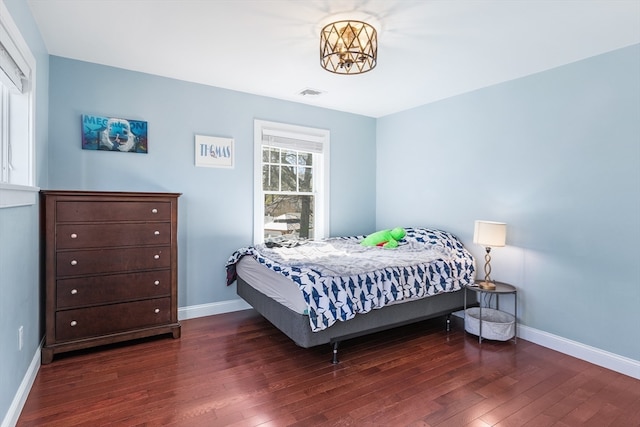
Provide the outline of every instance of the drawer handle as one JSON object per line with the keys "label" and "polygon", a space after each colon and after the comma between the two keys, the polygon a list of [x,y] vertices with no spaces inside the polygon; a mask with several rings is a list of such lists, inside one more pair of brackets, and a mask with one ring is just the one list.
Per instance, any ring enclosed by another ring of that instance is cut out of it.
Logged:
{"label": "drawer handle", "polygon": [[155,256],[154,254],[154,259],[158,260],[159,258],[160,260],[160,255],[156,254]]}
{"label": "drawer handle", "polygon": [[73,233],[69,236],[73,239],[75,239],[79,236],[75,233]]}
{"label": "drawer handle", "polygon": [[160,233],[157,229],[155,232],[154,230],[154,235],[157,235],[155,236],[160,235]]}
{"label": "drawer handle", "polygon": [[78,290],[77,289],[73,289],[69,292],[73,295],[74,295],[78,293]]}
{"label": "drawer handle", "polygon": [[74,320],[70,322],[70,326],[73,327],[77,325],[77,321]]}
{"label": "drawer handle", "polygon": [[155,314],[158,314],[160,311],[159,307],[158,309],[157,307],[154,311]]}
{"label": "drawer handle", "polygon": [[158,210],[155,208],[154,208],[150,211],[154,214],[158,213]]}
{"label": "drawer handle", "polygon": [[159,280],[155,280],[154,282],[154,286],[155,284],[156,286],[160,284],[160,281]]}
{"label": "drawer handle", "polygon": [[69,263],[73,266],[74,266],[78,264],[78,261],[77,260],[73,260]]}

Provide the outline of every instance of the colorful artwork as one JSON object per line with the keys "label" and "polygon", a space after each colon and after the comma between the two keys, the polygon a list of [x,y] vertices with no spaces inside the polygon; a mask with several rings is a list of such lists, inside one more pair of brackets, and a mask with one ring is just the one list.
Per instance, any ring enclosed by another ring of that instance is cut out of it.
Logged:
{"label": "colorful artwork", "polygon": [[82,115],[82,149],[143,153],[148,153],[147,125],[147,121],[142,121],[87,115]]}

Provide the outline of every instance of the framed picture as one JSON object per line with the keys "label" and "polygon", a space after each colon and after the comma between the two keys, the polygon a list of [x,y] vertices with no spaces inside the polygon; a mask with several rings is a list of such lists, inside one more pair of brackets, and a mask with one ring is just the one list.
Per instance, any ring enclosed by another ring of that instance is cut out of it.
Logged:
{"label": "framed picture", "polygon": [[234,139],[209,136],[195,135],[195,163],[196,167],[234,168]]}
{"label": "framed picture", "polygon": [[148,153],[148,144],[147,133],[148,129],[147,122],[143,121],[90,115],[81,115],[82,129],[82,149],[112,151],[121,152]]}

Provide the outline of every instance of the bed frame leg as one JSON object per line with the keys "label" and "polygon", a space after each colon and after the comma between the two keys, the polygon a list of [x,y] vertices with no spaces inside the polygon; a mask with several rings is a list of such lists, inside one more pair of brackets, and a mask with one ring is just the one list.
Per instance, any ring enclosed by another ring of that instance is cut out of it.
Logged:
{"label": "bed frame leg", "polygon": [[446,331],[449,332],[450,332],[451,326],[451,314],[448,314],[446,318]]}
{"label": "bed frame leg", "polygon": [[337,354],[338,354],[338,349],[339,341],[338,343],[337,341],[333,343],[332,358],[332,364],[338,364],[339,362]]}

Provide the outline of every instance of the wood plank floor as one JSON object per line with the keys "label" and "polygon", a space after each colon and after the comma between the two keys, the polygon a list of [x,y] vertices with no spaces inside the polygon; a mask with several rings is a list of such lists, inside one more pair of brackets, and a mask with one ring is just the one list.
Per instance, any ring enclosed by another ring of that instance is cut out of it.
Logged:
{"label": "wood plank floor", "polygon": [[237,312],[183,321],[182,338],[175,340],[163,337],[139,341],[132,345],[120,345],[56,356],[53,363],[41,367],[18,422],[18,426],[341,426],[640,426],[640,381],[522,340],[517,343],[484,341],[481,345],[457,323],[448,334],[444,328],[444,319],[436,319],[344,342],[340,348],[340,365],[331,365],[331,350],[328,345],[309,349],[299,348],[253,310]]}

